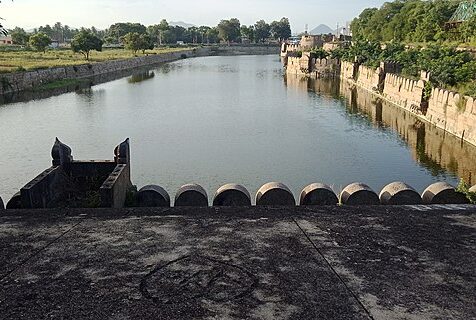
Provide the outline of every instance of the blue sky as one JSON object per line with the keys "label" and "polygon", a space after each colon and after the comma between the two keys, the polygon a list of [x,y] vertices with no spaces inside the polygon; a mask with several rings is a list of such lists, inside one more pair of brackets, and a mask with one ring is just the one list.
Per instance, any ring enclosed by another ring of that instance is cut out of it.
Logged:
{"label": "blue sky", "polygon": [[16,0],[12,2],[5,0],[0,5],[0,16],[5,19],[4,23],[7,27],[20,26],[27,29],[46,24],[53,24],[57,21],[75,27],[84,26],[88,27],[93,25],[100,28],[105,28],[115,22],[140,22],[146,25],[157,23],[163,18],[172,21],[183,21],[198,25],[215,25],[223,18],[238,17],[243,24],[252,24],[261,18],[270,21],[279,19],[284,16],[289,18],[294,32],[303,31],[307,23],[311,29],[322,23],[334,27],[338,23],[342,24],[349,21],[367,7],[379,7],[385,0],[259,0],[183,0],[179,1],[167,0],[64,0]]}

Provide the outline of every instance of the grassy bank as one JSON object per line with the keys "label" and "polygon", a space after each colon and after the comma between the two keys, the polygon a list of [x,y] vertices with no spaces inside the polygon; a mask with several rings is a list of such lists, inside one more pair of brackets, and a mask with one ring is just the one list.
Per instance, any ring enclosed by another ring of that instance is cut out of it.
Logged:
{"label": "grassy bank", "polygon": [[[45,53],[25,50],[15,51],[0,51],[0,73],[6,73],[18,71],[32,70],[71,65],[77,65],[87,63],[82,54],[75,53],[71,50],[61,49],[56,50],[49,50]],[[105,61],[132,58],[138,56],[142,56],[141,52],[135,54],[129,50],[119,49],[106,49],[101,52],[92,51],[89,62],[93,63]],[[155,54],[182,51],[189,48],[161,48],[159,49],[149,50],[144,54]]]}

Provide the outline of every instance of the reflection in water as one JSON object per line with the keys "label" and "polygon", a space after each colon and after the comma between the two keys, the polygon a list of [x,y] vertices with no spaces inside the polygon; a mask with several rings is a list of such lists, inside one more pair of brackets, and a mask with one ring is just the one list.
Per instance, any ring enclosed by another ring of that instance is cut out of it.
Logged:
{"label": "reflection in water", "polygon": [[347,112],[351,115],[363,115],[376,127],[384,129],[389,128],[396,132],[406,143],[411,148],[413,159],[429,171],[434,176],[442,176],[446,172],[450,172],[465,180],[470,185],[474,185],[476,181],[476,147],[466,143],[442,130],[422,121],[403,109],[395,106],[387,101],[382,99],[363,89],[346,82],[337,79],[333,80],[295,79],[290,82],[288,78],[287,85],[296,85],[326,96],[333,97],[341,96],[345,100]]}
{"label": "reflection in water", "polygon": [[128,83],[139,83],[143,81],[151,79],[155,77],[155,73],[154,72],[149,70],[147,70],[137,73],[135,73],[130,77],[127,79]]}
{"label": "reflection in water", "polygon": [[[295,77],[282,78],[283,69],[278,56],[245,56],[241,57],[208,57],[182,60],[158,67],[152,73],[144,73],[136,79],[149,79],[130,85],[131,73],[125,73],[121,79],[46,99],[12,104],[0,107],[0,141],[4,142],[0,159],[0,195],[7,200],[24,184],[51,163],[51,145],[56,135],[72,147],[75,159],[109,159],[114,145],[128,137],[132,140],[132,179],[140,187],[149,184],[159,184],[172,194],[182,185],[193,182],[199,183],[211,194],[225,183],[234,182],[244,184],[252,193],[269,181],[280,181],[288,185],[298,198],[300,190],[312,182],[327,182],[338,192],[347,184],[357,181],[365,182],[377,191],[392,181],[403,180],[422,192],[432,182],[445,181],[456,185],[459,176],[474,184],[475,149],[442,132],[419,121],[409,114],[361,90],[339,82],[305,80]],[[94,84],[107,78],[94,78]],[[20,150],[17,145],[28,147]]]}

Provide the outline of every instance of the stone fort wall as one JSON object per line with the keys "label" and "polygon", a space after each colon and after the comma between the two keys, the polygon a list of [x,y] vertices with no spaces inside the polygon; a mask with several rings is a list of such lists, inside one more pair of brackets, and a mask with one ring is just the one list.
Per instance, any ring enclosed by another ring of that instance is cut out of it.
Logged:
{"label": "stone fort wall", "polygon": [[476,101],[470,97],[461,95],[457,93],[438,88],[434,88],[429,102],[428,111],[425,118],[431,123],[440,128],[476,145]]}
{"label": "stone fort wall", "polygon": [[395,74],[390,73],[385,76],[383,95],[388,100],[396,104],[409,111],[422,114],[420,107],[422,102],[425,86],[425,82],[422,80],[414,80],[405,78]]}

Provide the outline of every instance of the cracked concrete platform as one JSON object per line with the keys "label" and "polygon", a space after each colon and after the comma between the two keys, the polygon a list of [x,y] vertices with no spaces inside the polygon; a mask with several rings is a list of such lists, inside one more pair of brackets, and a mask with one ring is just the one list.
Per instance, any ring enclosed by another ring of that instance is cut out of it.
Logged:
{"label": "cracked concrete platform", "polygon": [[6,319],[257,319],[476,319],[476,206],[418,206],[390,207],[376,206],[372,207],[276,208],[221,208],[133,209],[5,211],[0,216],[0,319]]}

